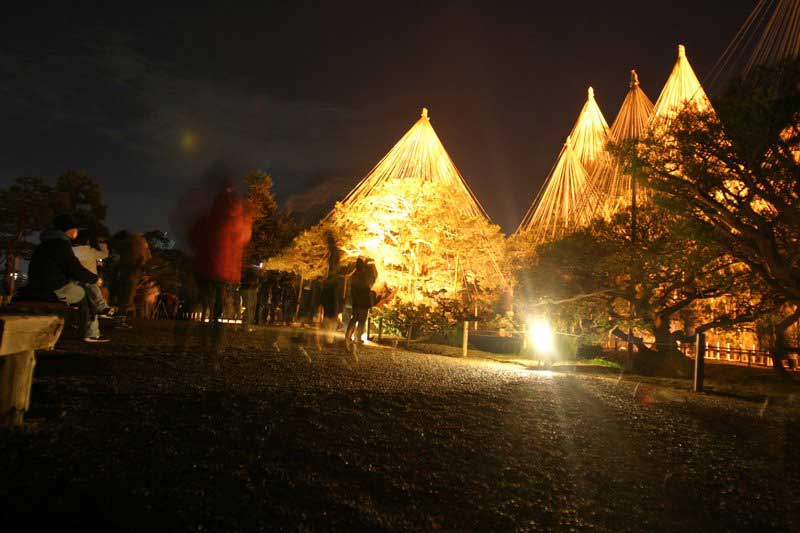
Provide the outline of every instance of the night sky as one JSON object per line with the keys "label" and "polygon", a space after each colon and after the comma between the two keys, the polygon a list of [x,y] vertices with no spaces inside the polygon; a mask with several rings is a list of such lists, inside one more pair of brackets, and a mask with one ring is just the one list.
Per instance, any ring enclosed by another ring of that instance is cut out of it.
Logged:
{"label": "night sky", "polygon": [[548,172],[592,85],[607,120],[611,124],[627,89],[630,68],[638,69],[644,91],[655,100],[675,61],[678,43],[685,43],[690,61],[702,82],[753,7],[755,1],[666,1],[656,2],[299,2],[264,2],[252,8],[233,7],[234,2],[188,9],[169,8],[73,6],[29,7],[25,13],[3,13],[0,52],[1,186],[24,174],[54,178],[69,167],[87,171],[103,185],[109,210],[107,219],[112,229],[170,229],[170,212],[216,161],[222,160],[238,175],[255,168],[272,173],[280,201],[298,211],[309,210],[316,199],[340,197],[359,181],[417,119],[421,107],[428,106],[433,125],[456,164],[492,218],[507,231],[515,229]]}

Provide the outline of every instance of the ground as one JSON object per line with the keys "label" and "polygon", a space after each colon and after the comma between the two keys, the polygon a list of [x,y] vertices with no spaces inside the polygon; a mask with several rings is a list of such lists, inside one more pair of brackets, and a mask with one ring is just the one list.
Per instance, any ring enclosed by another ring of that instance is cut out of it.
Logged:
{"label": "ground", "polygon": [[694,530],[796,530],[800,526],[798,441],[800,412],[791,394],[765,402],[716,394],[695,395],[675,387],[636,379],[534,370],[521,365],[478,358],[459,358],[366,346],[354,357],[339,346],[294,343],[288,330],[230,331],[219,372],[193,338],[177,348],[172,325],[165,323],[138,324],[133,331],[112,332],[113,343],[93,346],[65,340],[58,351],[39,357],[27,426],[0,431],[0,523],[16,520],[67,527],[105,526],[106,530],[393,529],[511,530],[516,529]]}

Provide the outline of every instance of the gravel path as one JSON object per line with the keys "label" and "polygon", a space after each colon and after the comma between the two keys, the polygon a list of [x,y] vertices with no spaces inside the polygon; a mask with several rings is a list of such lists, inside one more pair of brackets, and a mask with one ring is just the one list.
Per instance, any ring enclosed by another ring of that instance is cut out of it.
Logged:
{"label": "gravel path", "polygon": [[193,339],[182,349],[176,348],[171,325],[143,324],[137,331],[112,333],[115,342],[101,346],[64,342],[61,350],[39,358],[28,425],[21,430],[0,430],[0,519],[85,528],[93,524],[121,530],[398,529],[512,530],[521,529],[682,530],[796,530],[800,527],[797,448],[800,414],[792,405],[770,405],[712,396],[695,396],[675,390],[605,378],[533,371],[518,366],[477,359],[461,359],[366,347],[354,357],[337,344],[322,347],[294,342],[286,331],[230,332],[219,373]]}

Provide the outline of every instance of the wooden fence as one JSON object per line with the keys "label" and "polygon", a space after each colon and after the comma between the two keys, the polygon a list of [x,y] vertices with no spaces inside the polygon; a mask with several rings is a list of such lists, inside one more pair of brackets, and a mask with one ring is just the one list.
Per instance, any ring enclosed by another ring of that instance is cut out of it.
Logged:
{"label": "wooden fence", "polygon": [[[729,344],[713,343],[706,343],[705,360],[716,363],[760,367],[772,367],[773,363],[771,355],[768,351],[738,347],[733,347]],[[798,370],[798,354],[792,354],[783,364],[791,370]],[[694,347],[693,343],[680,343],[681,352],[688,357],[694,358]]]}

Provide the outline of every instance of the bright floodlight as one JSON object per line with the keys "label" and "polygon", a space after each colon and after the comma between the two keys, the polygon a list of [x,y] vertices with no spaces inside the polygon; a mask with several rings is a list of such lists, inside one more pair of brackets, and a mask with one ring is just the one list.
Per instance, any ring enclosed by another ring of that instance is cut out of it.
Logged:
{"label": "bright floodlight", "polygon": [[540,354],[552,354],[555,350],[553,335],[549,324],[544,318],[532,318],[528,319],[528,339],[535,351]]}

